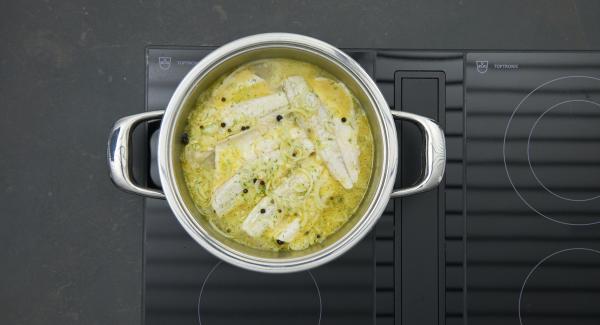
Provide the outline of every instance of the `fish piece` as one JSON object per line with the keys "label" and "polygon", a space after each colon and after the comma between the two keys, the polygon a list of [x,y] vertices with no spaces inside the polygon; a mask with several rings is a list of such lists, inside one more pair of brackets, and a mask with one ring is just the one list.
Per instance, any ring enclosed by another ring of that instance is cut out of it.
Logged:
{"label": "fish piece", "polygon": [[223,81],[212,93],[212,104],[220,109],[229,106],[229,103],[240,101],[250,92],[258,97],[265,96],[272,93],[271,86],[262,78],[248,69],[244,68],[234,72],[226,78]]}
{"label": "fish piece", "polygon": [[313,83],[315,86],[314,91],[333,117],[335,138],[340,148],[345,165],[349,175],[354,183],[358,180],[359,172],[359,161],[360,151],[358,143],[358,133],[357,118],[354,106],[354,98],[344,83],[327,78],[319,77],[314,79]]}
{"label": "fish piece", "polygon": [[249,235],[253,237],[260,236],[267,228],[271,228],[275,223],[276,215],[278,211],[275,205],[270,202],[271,199],[263,198],[255,207],[244,221],[242,225],[242,229]]}
{"label": "fish piece", "polygon": [[285,227],[276,237],[276,239],[282,242],[288,242],[292,241],[300,229],[300,220],[299,218],[295,218],[287,225]]}
{"label": "fish piece", "polygon": [[289,104],[286,96],[282,91],[277,93],[245,101],[232,105],[221,110],[222,122],[225,125],[231,126],[241,122],[251,122],[261,118],[284,110],[289,107]]}
{"label": "fish piece", "polygon": [[[219,145],[215,148],[215,174],[216,184],[219,184],[220,180],[226,179],[222,184],[217,186],[213,193],[211,204],[217,215],[222,216],[240,203],[239,197],[243,194],[244,184],[249,182],[255,172],[259,169],[274,165],[281,158],[282,154],[278,148],[278,143],[273,140],[266,139],[257,131],[246,131],[227,142]],[[260,146],[254,146],[256,142],[260,143]],[[245,164],[246,168],[242,168]]]}
{"label": "fish piece", "polygon": [[[195,150],[190,152],[186,146],[186,160],[200,163],[201,162],[212,158],[211,166],[220,166],[220,158],[224,156],[224,152],[230,151],[233,149],[237,149],[241,155],[239,161],[256,159],[256,155],[263,151],[272,151],[271,147],[275,146],[275,142],[271,140],[265,140],[255,145],[258,152],[252,151],[253,138],[259,136],[267,130],[270,130],[277,122],[277,116],[281,114],[284,116],[286,112],[275,113],[263,117],[257,121],[255,127],[251,130],[235,133],[211,146],[203,146],[209,148],[202,151]],[[234,172],[240,166],[231,166],[230,170]]]}
{"label": "fish piece", "polygon": [[268,169],[274,170],[280,167],[281,158],[283,155],[280,150],[276,150],[266,154],[259,159],[246,165],[238,170],[232,177],[226,180],[214,190],[211,202],[213,208],[218,216],[222,216],[238,205],[242,202],[241,198],[245,187],[250,186],[244,184],[253,184],[252,180],[256,175],[265,174]]}
{"label": "fish piece", "polygon": [[[237,160],[230,163],[236,163],[240,164],[246,160],[252,160],[256,159],[256,154],[252,149],[252,145],[257,138],[261,137],[259,130],[251,130],[249,131],[245,131],[230,137],[225,140],[218,143],[215,147],[215,166],[224,166],[223,158],[224,160],[234,152],[238,154]],[[228,166],[230,170],[236,171],[240,166]]]}
{"label": "fish piece", "polygon": [[316,139],[317,148],[317,152],[319,156],[326,164],[333,177],[341,183],[344,188],[349,189],[353,187],[354,182],[346,165],[342,151],[336,138],[335,129],[335,122],[332,116],[316,95],[311,91],[303,78],[298,76],[292,76],[283,81],[283,87],[290,103],[292,109],[297,109],[307,111],[311,114],[298,114],[298,124],[308,132],[312,131]]}
{"label": "fish piece", "polygon": [[200,150],[198,145],[191,144],[186,146],[184,150],[185,161],[189,164],[189,166],[195,169],[202,168],[214,168],[214,151],[204,151]]}
{"label": "fish piece", "polygon": [[357,128],[354,117],[349,117],[344,123],[339,119],[334,120],[334,130],[337,143],[341,151],[344,164],[353,184],[357,182],[359,174],[359,163],[360,149],[358,143],[358,136]]}
{"label": "fish piece", "polygon": [[311,189],[313,184],[321,174],[323,168],[312,159],[306,159],[304,163],[289,176],[269,195],[260,200],[258,204],[254,207],[242,224],[242,229],[251,236],[255,237],[259,236],[267,229],[273,227],[276,223],[280,209],[285,208],[289,208],[288,204],[302,204],[304,196],[308,195]]}
{"label": "fish piece", "polygon": [[238,203],[237,199],[243,192],[243,183],[241,174],[236,174],[229,179],[215,190],[212,197],[211,201],[211,205],[215,211],[217,215],[221,216],[233,208]]}
{"label": "fish piece", "polygon": [[[211,204],[217,215],[222,216],[240,203],[239,197],[243,194],[244,184],[248,183],[259,174],[265,181],[269,180],[269,175],[281,168],[284,154],[280,147],[282,142],[289,140],[277,137],[278,132],[272,128],[268,130],[255,130],[247,131],[234,137],[229,141],[218,145],[215,150],[216,161],[215,184],[219,184],[215,189],[212,197]],[[314,151],[314,145],[308,138],[305,132],[299,128],[295,127],[289,131],[291,144],[300,149],[307,155]],[[220,179],[226,179],[221,185]]]}

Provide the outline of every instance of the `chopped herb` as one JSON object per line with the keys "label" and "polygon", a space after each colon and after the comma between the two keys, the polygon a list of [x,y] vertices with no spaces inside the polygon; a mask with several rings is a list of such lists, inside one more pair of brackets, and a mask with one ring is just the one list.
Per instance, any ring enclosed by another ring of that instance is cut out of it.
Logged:
{"label": "chopped herb", "polygon": [[189,137],[188,133],[184,132],[181,137],[181,142],[184,144],[188,144],[189,142]]}

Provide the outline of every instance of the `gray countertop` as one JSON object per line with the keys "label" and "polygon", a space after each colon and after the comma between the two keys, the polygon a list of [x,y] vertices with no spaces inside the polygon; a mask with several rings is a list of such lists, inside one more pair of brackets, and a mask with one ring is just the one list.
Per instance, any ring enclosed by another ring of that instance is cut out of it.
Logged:
{"label": "gray countertop", "polygon": [[244,35],[273,31],[295,32],[315,36],[340,47],[367,47],[417,49],[463,49],[600,50],[600,1],[424,1],[182,1],[175,3],[164,1],[31,1],[4,1],[0,6],[0,135],[3,140],[0,161],[1,218],[0,235],[0,324],[139,324],[141,314],[142,198],[117,191],[109,181],[105,159],[107,133],[112,123],[119,117],[144,110],[145,48],[150,45],[218,45]]}

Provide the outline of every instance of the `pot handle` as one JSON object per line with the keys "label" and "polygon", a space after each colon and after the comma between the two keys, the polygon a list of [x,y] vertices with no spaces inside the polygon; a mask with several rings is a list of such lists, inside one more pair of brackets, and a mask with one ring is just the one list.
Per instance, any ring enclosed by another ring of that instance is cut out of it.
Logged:
{"label": "pot handle", "polygon": [[132,167],[130,163],[131,153],[131,137],[135,127],[144,122],[160,120],[164,114],[164,110],[158,110],[127,116],[116,121],[110,133],[108,141],[108,153],[107,157],[110,170],[110,176],[114,184],[121,189],[128,192],[158,199],[165,199],[164,193],[158,190],[143,187],[135,183],[132,174]]}
{"label": "pot handle", "polygon": [[395,119],[403,119],[415,123],[419,128],[423,134],[425,146],[425,165],[422,179],[416,185],[406,188],[394,189],[390,195],[391,198],[396,198],[427,191],[432,189],[438,186],[443,178],[446,162],[446,147],[444,134],[442,129],[434,121],[422,116],[402,111],[390,110]]}

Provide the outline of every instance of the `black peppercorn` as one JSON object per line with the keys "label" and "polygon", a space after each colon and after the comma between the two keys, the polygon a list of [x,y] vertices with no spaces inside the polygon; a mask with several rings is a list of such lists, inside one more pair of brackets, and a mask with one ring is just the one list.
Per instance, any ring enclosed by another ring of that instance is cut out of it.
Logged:
{"label": "black peppercorn", "polygon": [[232,131],[230,128],[226,130],[229,132],[230,134]]}
{"label": "black peppercorn", "polygon": [[189,142],[189,137],[188,133],[186,133],[184,132],[181,137],[181,142],[184,144],[188,144]]}
{"label": "black peppercorn", "polygon": [[243,189],[243,193],[248,193],[248,189]]}
{"label": "black peppercorn", "polygon": [[267,211],[263,208],[263,209],[260,210],[260,213],[263,214]]}
{"label": "black peppercorn", "polygon": [[318,233],[316,236],[317,239],[320,239],[321,237],[320,233],[319,235]]}
{"label": "black peppercorn", "polygon": [[220,125],[222,128],[226,127],[226,123],[224,122],[223,121]]}
{"label": "black peppercorn", "polygon": [[226,100],[225,96],[224,98],[223,96],[221,99],[222,102],[225,102]]}
{"label": "black peppercorn", "polygon": [[282,211],[282,209],[278,209],[278,212],[281,213]]}
{"label": "black peppercorn", "polygon": [[257,178],[254,178],[253,181],[253,183],[256,183],[257,182]]}
{"label": "black peppercorn", "polygon": [[346,117],[342,117],[341,120],[342,123],[345,123],[347,121]]}
{"label": "black peppercorn", "polygon": [[204,129],[204,126],[202,125],[198,126],[201,128],[199,129]]}
{"label": "black peppercorn", "polygon": [[281,121],[283,118],[283,116],[281,115],[277,115],[276,117],[277,121]]}
{"label": "black peppercorn", "polygon": [[261,180],[260,183],[261,186],[264,186],[265,184],[264,180]]}
{"label": "black peppercorn", "polygon": [[278,245],[283,245],[285,242],[281,240],[277,239],[276,242]]}

